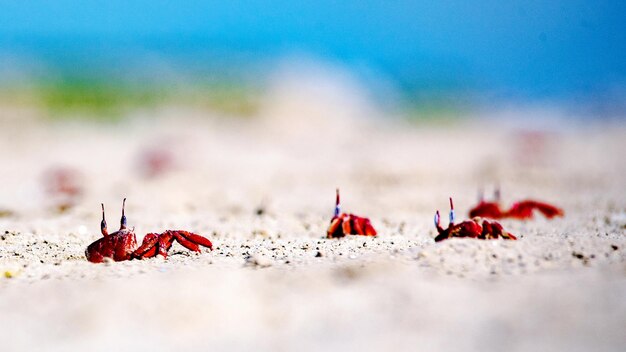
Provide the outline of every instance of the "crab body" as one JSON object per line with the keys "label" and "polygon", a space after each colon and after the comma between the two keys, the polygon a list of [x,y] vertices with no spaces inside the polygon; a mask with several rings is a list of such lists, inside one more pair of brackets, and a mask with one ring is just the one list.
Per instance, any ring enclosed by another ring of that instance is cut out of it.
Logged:
{"label": "crab body", "polygon": [[97,240],[88,246],[85,252],[88,261],[95,263],[100,263],[104,261],[108,258],[114,261],[123,261],[133,259],[140,259],[153,257],[160,255],[166,258],[169,250],[175,241],[176,241],[188,249],[196,252],[200,252],[200,246],[206,247],[212,250],[212,243],[207,238],[187,231],[177,230],[168,230],[160,234],[150,233],[144,236],[141,246],[137,247],[137,243],[136,236],[133,230],[127,227],[123,206],[120,230],[111,234],[108,234],[106,221],[104,215],[104,205],[102,205],[102,210],[103,218],[101,224],[101,230],[103,237]]}
{"label": "crab body", "polygon": [[496,188],[495,195],[495,201],[485,201],[481,194],[479,204],[470,210],[469,215],[471,217],[483,217],[495,219],[506,218],[512,218],[521,220],[533,218],[535,209],[536,210],[543,214],[546,218],[551,219],[558,216],[564,216],[564,211],[556,206],[543,202],[532,200],[524,200],[513,204],[510,209],[506,210],[501,208],[499,201],[500,199],[500,191]]}
{"label": "crab body", "polygon": [[96,263],[104,262],[105,258],[109,258],[115,261],[121,261],[130,260],[133,253],[137,247],[137,243],[135,234],[132,230],[124,229],[103,237],[94,242],[88,246],[85,252],[88,261]]}
{"label": "crab body", "polygon": [[343,237],[350,234],[355,235],[372,236],[376,236],[376,232],[368,218],[366,218],[351,214],[342,213],[331,218],[331,222],[327,232],[327,238],[334,238]]}
{"label": "crab body", "polygon": [[376,236],[377,234],[369,219],[352,214],[344,213],[341,212],[341,207],[340,202],[339,191],[337,188],[335,212],[327,231],[327,238],[337,238],[349,235]]}
{"label": "crab body", "polygon": [[436,212],[435,217],[435,223],[438,233],[434,241],[437,242],[454,237],[463,238],[490,239],[497,239],[499,238],[511,240],[517,240],[516,236],[504,230],[502,226],[498,222],[485,220],[478,217],[456,224],[454,222],[454,212],[452,199],[450,197],[450,204],[451,208],[450,215],[450,223],[447,229],[442,228],[440,224],[440,216],[439,211]]}

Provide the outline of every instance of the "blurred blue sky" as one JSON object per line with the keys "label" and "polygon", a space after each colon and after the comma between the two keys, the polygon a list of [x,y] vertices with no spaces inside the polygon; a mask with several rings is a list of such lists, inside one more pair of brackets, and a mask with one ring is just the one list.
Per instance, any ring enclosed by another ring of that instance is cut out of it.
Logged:
{"label": "blurred blue sky", "polygon": [[143,50],[171,57],[213,52],[224,60],[238,55],[253,61],[297,53],[306,54],[356,67],[367,67],[388,77],[404,89],[464,89],[503,92],[527,97],[592,95],[623,88],[626,82],[626,2],[561,0],[545,1],[359,1],[257,1],[161,1],[155,0],[119,1],[40,0],[36,1],[3,1],[0,7],[0,54],[27,55],[62,65],[99,59],[113,52]]}

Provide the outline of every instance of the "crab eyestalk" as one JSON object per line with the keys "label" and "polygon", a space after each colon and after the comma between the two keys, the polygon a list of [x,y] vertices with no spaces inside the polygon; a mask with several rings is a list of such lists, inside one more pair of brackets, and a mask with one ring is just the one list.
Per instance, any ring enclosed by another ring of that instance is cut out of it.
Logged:
{"label": "crab eyestalk", "polygon": [[101,203],[102,211],[101,231],[101,232],[103,236],[107,236],[108,235],[107,224],[105,218],[105,212],[104,205],[105,204]]}
{"label": "crab eyestalk", "polygon": [[125,215],[125,204],[126,198],[123,199],[122,214],[120,222],[120,229],[126,229],[127,227],[127,219]]}
{"label": "crab eyestalk", "polygon": [[480,187],[478,190],[478,202],[481,203],[484,201],[484,191],[483,187]]}
{"label": "crab eyestalk", "polygon": [[494,190],[494,198],[496,202],[500,202],[501,196],[500,186],[498,185],[497,184]]}
{"label": "crab eyestalk", "polygon": [[336,203],[334,211],[334,216],[337,217],[341,213],[341,209],[340,198],[339,188],[337,188],[336,191]]}
{"label": "crab eyestalk", "polygon": [[440,225],[440,214],[438,210],[437,210],[434,217],[434,222],[435,226],[439,233],[443,232],[444,230]]}
{"label": "crab eyestalk", "polygon": [[450,204],[449,220],[449,224],[451,227],[454,223],[455,219],[455,214],[454,212],[453,201],[451,197],[449,198]]}

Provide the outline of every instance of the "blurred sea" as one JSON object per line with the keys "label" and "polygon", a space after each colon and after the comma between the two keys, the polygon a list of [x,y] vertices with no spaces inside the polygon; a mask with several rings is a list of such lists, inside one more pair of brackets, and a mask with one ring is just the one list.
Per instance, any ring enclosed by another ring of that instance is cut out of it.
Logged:
{"label": "blurred sea", "polygon": [[0,102],[39,103],[53,111],[82,108],[108,113],[120,106],[142,106],[174,101],[197,102],[238,114],[250,114],[259,95],[279,71],[301,69],[303,77],[323,71],[346,76],[368,91],[376,104],[408,111],[418,110],[429,116],[508,105],[559,105],[582,116],[613,118],[626,112],[626,24],[623,20],[626,4],[619,1],[552,1],[548,2],[442,1],[434,3],[415,1],[366,1],[362,2],[242,1],[219,2],[113,1],[102,3],[66,0],[53,2],[38,1],[4,3],[0,12]]}

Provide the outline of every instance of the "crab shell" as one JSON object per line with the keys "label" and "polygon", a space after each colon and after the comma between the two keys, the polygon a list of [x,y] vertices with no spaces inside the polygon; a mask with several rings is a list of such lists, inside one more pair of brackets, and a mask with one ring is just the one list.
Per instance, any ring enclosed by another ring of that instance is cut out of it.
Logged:
{"label": "crab shell", "polygon": [[115,261],[123,261],[131,259],[133,253],[137,247],[136,237],[134,231],[130,229],[121,229],[121,230],[100,238],[88,246],[85,252],[86,256],[89,262],[99,263],[103,262],[106,258],[110,258]]}

